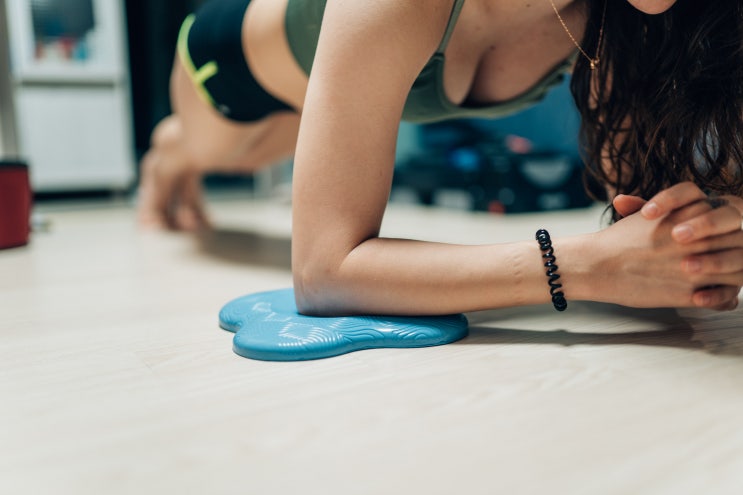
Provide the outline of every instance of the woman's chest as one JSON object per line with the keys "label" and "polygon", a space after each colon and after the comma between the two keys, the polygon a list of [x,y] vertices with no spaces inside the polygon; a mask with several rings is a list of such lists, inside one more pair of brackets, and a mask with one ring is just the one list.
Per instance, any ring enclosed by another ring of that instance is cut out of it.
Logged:
{"label": "woman's chest", "polygon": [[[483,105],[506,101],[518,96],[532,88],[560,63],[573,54],[576,49],[553,10],[548,0],[544,0],[545,7],[533,12],[521,12],[515,7],[498,9],[491,4],[468,0],[464,5],[445,52],[443,83],[445,94],[453,103]],[[583,33],[581,14],[577,8],[568,10],[563,16],[569,26],[573,26],[573,36],[580,40]]]}

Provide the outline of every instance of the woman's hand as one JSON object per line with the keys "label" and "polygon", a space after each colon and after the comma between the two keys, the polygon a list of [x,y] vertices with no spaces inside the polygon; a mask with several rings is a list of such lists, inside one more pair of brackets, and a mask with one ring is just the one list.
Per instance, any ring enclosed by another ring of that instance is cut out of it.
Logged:
{"label": "woman's hand", "polygon": [[737,305],[737,297],[743,282],[743,233],[739,226],[736,231],[683,243],[677,241],[672,234],[677,226],[712,211],[711,207],[705,202],[697,202],[654,220],[648,220],[639,214],[630,215],[598,234],[598,243],[596,251],[599,257],[599,264],[595,267],[593,276],[596,292],[600,299],[632,307],[702,307],[716,309],[734,309]]}
{"label": "woman's hand", "polygon": [[[743,216],[743,199],[732,195],[710,198],[691,182],[685,182],[660,192],[642,207],[642,215],[649,219],[657,218],[673,210],[696,201],[704,201],[710,204],[711,210],[701,215],[686,220],[675,226],[671,234],[678,243],[687,244],[717,235],[727,236],[731,239],[741,238],[741,220]],[[728,248],[720,251],[705,253],[689,258],[688,263],[692,266],[716,271],[722,273],[741,270],[740,265],[743,255],[739,249]],[[727,303],[714,309],[733,309],[738,306],[737,292],[735,297]],[[701,288],[694,297],[704,300],[715,289]],[[740,293],[741,284],[734,288]]]}
{"label": "woman's hand", "polygon": [[[669,256],[680,270],[676,274],[683,277],[676,281],[681,283],[684,275],[687,284],[692,288],[689,301],[682,300],[677,306],[691,305],[722,310],[733,309],[737,306],[740,289],[743,284],[743,233],[741,229],[741,212],[743,208],[743,199],[731,197],[716,198],[712,201],[692,183],[683,183],[663,191],[647,202],[636,196],[619,195],[614,201],[614,207],[622,217],[630,217],[638,210],[642,210],[642,217],[638,215],[631,222],[629,218],[618,222],[616,226],[638,228],[637,221],[644,217],[654,224],[653,249]],[[648,271],[660,276],[673,278],[673,269],[664,275],[658,271],[662,266],[647,266]]]}
{"label": "woman's hand", "polygon": [[201,175],[194,173],[168,174],[144,165],[139,187],[138,208],[138,219],[140,224],[145,227],[160,228],[188,231],[197,231],[208,227],[209,223],[204,206],[201,182]]}

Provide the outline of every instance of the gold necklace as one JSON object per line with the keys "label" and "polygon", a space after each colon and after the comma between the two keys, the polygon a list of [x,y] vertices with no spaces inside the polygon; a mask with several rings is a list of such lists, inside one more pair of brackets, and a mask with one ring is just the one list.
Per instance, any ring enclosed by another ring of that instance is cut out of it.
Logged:
{"label": "gold necklace", "polygon": [[604,6],[601,25],[599,33],[598,43],[596,48],[595,57],[590,57],[580,45],[571,33],[562,17],[561,17],[557,8],[553,0],[549,0],[553,9],[566,33],[581,53],[589,62],[591,70],[594,70],[598,65],[600,61],[599,53],[602,45],[607,4],[609,0],[604,0]]}

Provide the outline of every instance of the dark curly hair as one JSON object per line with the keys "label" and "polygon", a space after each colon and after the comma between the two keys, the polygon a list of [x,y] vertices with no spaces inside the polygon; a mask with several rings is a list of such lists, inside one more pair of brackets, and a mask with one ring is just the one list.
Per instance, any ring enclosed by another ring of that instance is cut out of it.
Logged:
{"label": "dark curly hair", "polygon": [[[603,44],[599,66],[593,72],[584,56],[578,59],[571,83],[571,90],[582,118],[581,143],[586,166],[588,189],[596,199],[607,200],[606,186],[619,193],[636,194],[647,199],[659,191],[681,181],[691,180],[708,192],[743,195],[743,0],[680,0],[666,12],[656,15],[643,14],[625,0],[586,0],[587,24],[582,46],[593,47],[597,45],[604,6],[607,1]],[[607,159],[611,166],[602,165]]]}

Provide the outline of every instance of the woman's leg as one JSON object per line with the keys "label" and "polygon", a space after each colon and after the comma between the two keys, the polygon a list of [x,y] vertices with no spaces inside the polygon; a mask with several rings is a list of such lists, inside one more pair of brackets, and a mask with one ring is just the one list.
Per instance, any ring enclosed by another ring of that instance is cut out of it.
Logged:
{"label": "woman's leg", "polygon": [[139,206],[139,220],[145,225],[187,230],[195,230],[207,225],[201,190],[201,180],[204,174],[211,172],[250,173],[291,156],[294,150],[299,122],[298,114],[284,111],[272,114],[257,122],[240,123],[227,120],[201,98],[177,56],[171,78],[171,95],[173,114],[162,121],[153,131],[151,147],[142,160]]}

